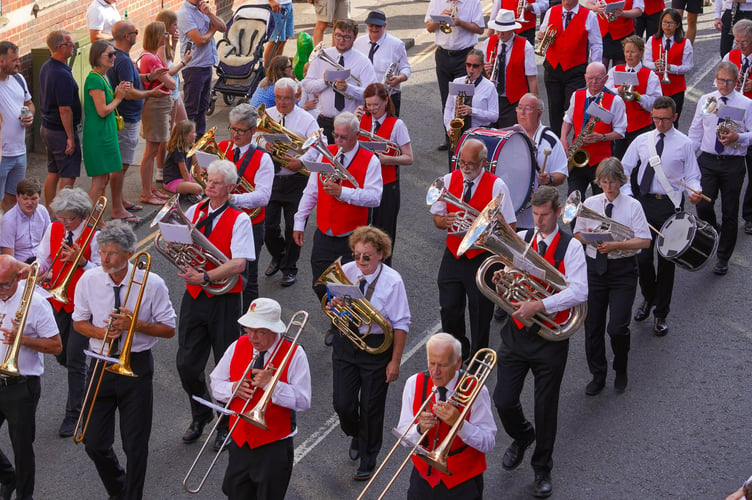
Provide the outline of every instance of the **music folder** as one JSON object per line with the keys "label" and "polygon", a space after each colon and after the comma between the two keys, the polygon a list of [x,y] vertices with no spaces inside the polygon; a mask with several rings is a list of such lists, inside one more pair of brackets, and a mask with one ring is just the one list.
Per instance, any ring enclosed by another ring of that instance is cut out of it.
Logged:
{"label": "music folder", "polygon": [[579,233],[583,240],[587,243],[592,244],[596,244],[600,243],[605,242],[615,241],[614,237],[612,233],[607,231],[605,232],[590,232],[584,231]]}
{"label": "music folder", "polygon": [[449,95],[457,95],[462,91],[466,97],[470,97],[474,95],[475,86],[473,84],[469,84],[450,82],[449,85]]}
{"label": "music folder", "polygon": [[347,298],[354,299],[360,299],[365,298],[357,285],[347,284],[329,283],[331,284],[327,284],[327,289],[329,293],[331,298],[339,298],[343,299]]}
{"label": "music folder", "polygon": [[637,72],[626,72],[614,71],[614,81],[615,85],[622,86],[627,85],[631,85],[635,86],[639,84]]}
{"label": "music folder", "polygon": [[588,115],[596,117],[605,123],[611,123],[613,118],[613,114],[595,102],[591,102],[586,111]]}
{"label": "music folder", "polygon": [[608,14],[613,12],[617,10],[623,10],[625,5],[625,0],[615,2],[611,3],[605,5],[605,14]]}
{"label": "music folder", "polygon": [[359,145],[373,152],[377,153],[385,151],[387,149],[387,145],[385,142],[377,141],[359,141]]}
{"label": "music folder", "polygon": [[453,19],[451,16],[443,15],[438,15],[430,14],[430,17],[433,23],[445,24],[450,26],[454,26],[455,24]]}
{"label": "music folder", "polygon": [[745,110],[741,108],[726,105],[722,105],[718,110],[718,117],[721,119],[730,119],[740,124],[744,119]]}
{"label": "music folder", "polygon": [[217,155],[199,150],[195,152],[195,157],[197,161],[199,166],[204,169],[207,169],[212,162],[221,159]]}
{"label": "music folder", "polygon": [[334,172],[334,168],[330,163],[326,163],[304,160],[301,159],[301,161],[306,168],[311,172],[330,174]]}
{"label": "music folder", "polygon": [[326,82],[334,82],[337,80],[347,80],[350,76],[351,73],[349,69],[339,70],[328,70],[325,72]]}
{"label": "music folder", "polygon": [[188,244],[192,244],[191,230],[189,226],[178,224],[174,224],[163,222],[159,222],[159,226],[162,237],[167,241],[171,243]]}

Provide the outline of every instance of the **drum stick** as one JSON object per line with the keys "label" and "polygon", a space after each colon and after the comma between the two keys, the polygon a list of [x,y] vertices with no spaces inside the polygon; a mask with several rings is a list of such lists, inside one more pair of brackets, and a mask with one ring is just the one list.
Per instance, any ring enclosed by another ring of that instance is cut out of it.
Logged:
{"label": "drum stick", "polygon": [[698,195],[704,200],[710,203],[712,203],[712,201],[708,196],[704,195],[701,191],[697,190],[694,189],[679,179],[677,182],[683,187]]}
{"label": "drum stick", "polygon": [[545,147],[543,151],[544,155],[544,160],[543,165],[542,165],[540,170],[540,174],[544,174],[546,166],[547,160],[552,151],[549,147]]}
{"label": "drum stick", "polygon": [[660,231],[650,224],[648,224],[649,228],[656,233],[656,234],[665,239],[665,237]]}

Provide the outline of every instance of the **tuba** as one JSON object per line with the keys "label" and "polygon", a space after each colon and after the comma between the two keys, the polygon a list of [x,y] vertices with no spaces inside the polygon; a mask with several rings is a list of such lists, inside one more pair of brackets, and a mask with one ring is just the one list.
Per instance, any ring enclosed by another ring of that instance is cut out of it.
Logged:
{"label": "tuba", "polygon": [[[328,294],[321,299],[322,308],[335,327],[358,348],[372,355],[384,353],[393,343],[393,329],[388,320],[365,298],[353,299],[349,297],[343,298],[342,305],[330,306],[327,311]],[[340,257],[325,270],[313,285],[343,284],[352,285],[342,269]],[[371,332],[374,326],[378,326],[383,333],[384,339],[378,347],[371,347],[366,344],[365,339]],[[367,332],[360,335],[359,330],[363,326],[367,326]]]}
{"label": "tuba", "polygon": [[356,190],[360,188],[359,183],[341,163],[337,158],[343,150],[340,147],[336,153],[331,153],[322,139],[323,129],[317,129],[305,142],[302,147],[305,149],[312,147],[331,163],[334,171],[327,174],[319,173],[321,182],[340,182],[345,180],[351,183]]}
{"label": "tuba", "polygon": [[460,211],[455,212],[456,216],[455,221],[447,230],[450,235],[460,235],[465,233],[471,225],[473,220],[481,213],[478,210],[466,203],[449,192],[444,183],[443,177],[439,177],[429,186],[426,197],[426,203],[430,206],[439,201],[450,203],[460,208]]}
{"label": "tuba", "polygon": [[545,56],[548,49],[555,41],[558,34],[557,28],[550,24],[549,24],[546,29],[542,38],[535,49],[535,54],[541,56]]}
{"label": "tuba", "polygon": [[[541,300],[565,289],[568,285],[566,277],[535,251],[530,251],[530,245],[524,242],[506,222],[501,215],[501,196],[497,196],[484,209],[472,225],[459,247],[458,254],[461,255],[472,247],[484,249],[496,254],[483,261],[476,274],[476,283],[481,293],[510,314],[514,313],[518,303],[529,300]],[[555,320],[556,313],[539,313],[529,320],[518,320],[528,327],[535,325],[539,328],[538,335],[549,341],[559,341],[568,338],[579,328],[587,313],[587,302],[570,308],[567,316],[562,323]],[[501,276],[496,283],[496,290],[491,289],[487,284],[486,273],[492,266],[502,264]]]}
{"label": "tuba", "polygon": [[[278,142],[273,144],[272,158],[279,164],[284,167],[289,160],[288,155],[299,156],[304,153],[304,145],[306,138],[298,135],[281,125],[270,117],[266,110],[266,106],[262,103],[258,108],[257,131],[264,133],[270,133],[287,135],[291,139],[291,143],[286,143]],[[305,176],[310,176],[310,171],[304,167],[297,171]],[[259,134],[256,142],[258,143],[261,137]]]}
{"label": "tuba", "polygon": [[568,161],[568,166],[570,173],[575,167],[579,168],[588,166],[590,156],[588,152],[581,147],[584,145],[584,138],[593,131],[594,127],[600,120],[594,116],[590,116],[585,126],[572,144],[569,146],[567,159]]}
{"label": "tuba", "polygon": [[[7,376],[21,376],[20,370],[18,364],[19,350],[20,350],[23,333],[27,319],[39,271],[39,263],[35,262],[31,264],[19,305],[14,318],[16,325],[16,334],[13,343],[7,347],[3,361],[0,367],[0,373]],[[2,322],[3,316],[0,320],[0,325]]]}
{"label": "tuba", "polygon": [[[585,207],[581,200],[581,196],[579,191],[574,191],[567,199],[562,214],[562,222],[569,223],[577,217],[582,217],[601,222],[601,225],[593,232],[598,233],[610,233],[614,241],[625,241],[634,238],[634,231],[628,226],[598,213],[590,208]],[[621,258],[632,257],[639,253],[640,249],[633,249],[631,250],[618,250],[610,253]],[[590,245],[597,246],[595,242]]]}
{"label": "tuba", "polygon": [[[206,269],[206,264],[210,263],[217,267],[229,260],[221,251],[189,221],[179,206],[179,194],[165,203],[164,207],[158,212],[151,224],[151,228],[161,222],[188,226],[191,232],[192,244],[185,244],[165,241],[162,237],[161,233],[156,235],[153,246],[178,268],[192,268],[203,273]],[[215,295],[221,295],[229,292],[235,285],[238,279],[238,275],[200,285],[208,293]]]}

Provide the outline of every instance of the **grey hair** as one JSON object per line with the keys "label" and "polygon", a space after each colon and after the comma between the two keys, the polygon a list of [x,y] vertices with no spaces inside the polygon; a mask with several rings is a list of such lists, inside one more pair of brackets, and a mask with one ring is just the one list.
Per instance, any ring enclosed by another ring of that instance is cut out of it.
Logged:
{"label": "grey hair", "polygon": [[80,188],[63,188],[57,195],[50,204],[50,209],[55,213],[59,213],[68,214],[82,218],[87,218],[92,209],[93,205],[86,191]]}
{"label": "grey hair", "polygon": [[734,80],[737,80],[739,76],[739,70],[735,64],[729,61],[723,61],[718,64],[715,74],[716,77],[721,71],[727,71],[731,73]]}
{"label": "grey hair", "polygon": [[65,37],[72,34],[71,32],[66,30],[54,30],[48,34],[46,39],[46,43],[50,52],[54,52],[58,49],[56,48],[65,42]]}
{"label": "grey hair", "polygon": [[452,362],[456,363],[457,361],[461,359],[461,345],[460,341],[449,333],[440,332],[431,336],[426,343],[426,351],[429,352],[433,346],[451,346],[453,353]]}
{"label": "grey hair", "polygon": [[600,182],[604,180],[615,180],[621,183],[622,186],[628,182],[628,179],[625,174],[621,161],[615,157],[610,157],[602,160],[597,167],[596,172],[596,182]]}
{"label": "grey hair", "polygon": [[478,143],[481,147],[478,153],[476,160],[481,161],[487,159],[488,151],[486,144],[482,141],[478,139],[472,138],[467,140],[463,143],[462,150],[467,146],[471,146]]}
{"label": "grey hair", "polygon": [[229,160],[216,160],[211,162],[207,169],[207,176],[216,173],[220,174],[224,177],[225,185],[236,184],[238,180],[237,166]]}
{"label": "grey hair", "polygon": [[137,245],[137,235],[128,223],[118,220],[110,220],[97,234],[97,243],[100,248],[109,245],[117,245],[122,251],[129,252],[135,252]]}
{"label": "grey hair", "polygon": [[257,123],[258,113],[254,107],[247,103],[242,103],[231,109],[229,113],[229,120],[232,122],[245,122],[249,128],[255,128]]}
{"label": "grey hair", "polygon": [[532,98],[536,99],[537,104],[536,108],[540,111],[544,111],[544,101],[536,95],[532,93],[526,93],[520,98],[520,102],[523,98],[529,97],[527,98]]}
{"label": "grey hair", "polygon": [[739,19],[733,26],[733,35],[741,35],[745,34],[752,37],[752,20],[746,19]]}
{"label": "grey hair", "polygon": [[335,117],[334,122],[334,126],[346,125],[350,128],[352,133],[358,133],[359,131],[360,122],[354,114],[349,112],[342,112]]}
{"label": "grey hair", "polygon": [[277,90],[292,89],[295,94],[298,90],[298,83],[291,78],[284,77],[277,80],[274,86],[274,89]]}

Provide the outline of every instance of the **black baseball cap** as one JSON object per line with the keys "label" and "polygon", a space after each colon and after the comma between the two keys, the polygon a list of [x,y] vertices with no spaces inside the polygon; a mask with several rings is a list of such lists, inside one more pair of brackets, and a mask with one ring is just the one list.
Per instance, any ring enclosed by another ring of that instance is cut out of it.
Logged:
{"label": "black baseball cap", "polygon": [[384,26],[386,23],[386,17],[383,11],[377,10],[373,10],[375,11],[370,11],[365,21],[365,24],[370,25]]}

